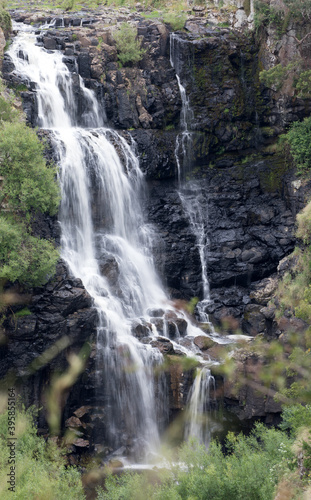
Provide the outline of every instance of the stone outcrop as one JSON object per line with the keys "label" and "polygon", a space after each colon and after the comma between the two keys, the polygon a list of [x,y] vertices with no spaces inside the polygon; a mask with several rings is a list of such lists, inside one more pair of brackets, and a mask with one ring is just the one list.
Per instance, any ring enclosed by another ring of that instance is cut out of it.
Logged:
{"label": "stone outcrop", "polygon": [[[7,314],[1,339],[0,354],[1,358],[0,377],[2,381],[9,380],[18,387],[29,405],[34,403],[39,408],[44,399],[53,374],[64,372],[68,366],[67,357],[71,352],[78,353],[86,342],[93,343],[96,337],[96,327],[98,322],[97,311],[92,306],[92,299],[83,286],[81,280],[72,277],[61,261],[57,267],[57,274],[46,285],[29,291],[26,295],[14,289],[9,290],[19,298],[19,304],[11,307]],[[92,389],[88,394],[84,392],[83,399],[88,402],[92,400]],[[82,389],[77,383],[72,390],[71,398],[77,391],[81,393]],[[44,415],[41,415],[41,425],[45,425]],[[70,412],[70,403],[65,411]],[[87,372],[91,369],[91,360]]]}

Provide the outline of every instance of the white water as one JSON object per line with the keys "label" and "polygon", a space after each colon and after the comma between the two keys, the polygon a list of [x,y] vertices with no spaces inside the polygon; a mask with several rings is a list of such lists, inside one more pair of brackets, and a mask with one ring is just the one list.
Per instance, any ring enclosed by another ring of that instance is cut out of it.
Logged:
{"label": "white water", "polygon": [[207,367],[202,367],[197,370],[197,373],[188,398],[187,423],[186,428],[186,438],[196,438],[200,444],[208,445],[211,438],[211,433],[210,418],[208,414],[209,407],[211,403],[211,389],[213,392],[213,398],[215,398],[215,380],[210,371]]}
{"label": "white water", "polygon": [[[62,60],[62,54],[57,51],[50,53],[35,45],[36,38],[28,27],[15,38],[9,52],[15,66],[15,72],[22,80],[31,83],[36,89],[38,112],[37,125],[50,131],[60,167],[59,175],[62,197],[60,212],[61,238],[61,254],[75,276],[80,278],[93,299],[99,315],[97,346],[97,375],[99,404],[104,405],[106,430],[102,439],[114,448],[123,448],[126,455],[129,449],[134,450],[136,461],[145,452],[155,453],[159,444],[159,421],[165,422],[167,409],[167,392],[164,376],[154,376],[154,368],[162,362],[162,356],[158,350],[139,342],[132,333],[133,326],[151,321],[151,310],[163,309],[173,311],[181,318],[185,315],[170,304],[155,272],[151,252],[153,237],[152,229],[144,223],[139,200],[144,187],[144,180],[130,140],[128,142],[116,132],[104,127],[104,111],[99,106],[92,92],[85,87],[81,78],[76,74],[71,74]],[[146,336],[152,337],[159,335],[154,323],[151,328],[147,326]],[[202,334],[200,330],[188,323],[188,336]],[[77,91],[83,98],[83,110],[79,109],[76,99]],[[167,321],[163,319],[163,334],[167,335]],[[179,350],[190,353],[185,347],[178,346]],[[177,340],[179,334],[176,324]]]}
{"label": "white water", "polygon": [[206,229],[208,222],[208,214],[206,210],[206,205],[207,193],[205,193],[200,182],[191,178],[192,147],[193,135],[191,128],[194,116],[190,106],[189,98],[186,93],[185,87],[182,85],[180,75],[182,71],[181,46],[187,42],[175,34],[172,34],[170,40],[170,62],[175,71],[182,102],[182,108],[180,118],[180,126],[181,130],[176,139],[175,156],[178,169],[179,191],[179,195],[185,212],[189,220],[192,231],[195,236],[201,264],[201,270],[203,294],[203,299],[197,306],[197,312],[200,322],[208,324],[211,331],[214,330],[205,309],[210,301],[210,291],[209,282],[207,274],[207,254],[209,245],[209,241]]}
{"label": "white water", "polygon": [[[102,113],[92,92],[86,89],[81,79],[71,75],[58,52],[50,53],[35,45],[36,37],[31,33],[20,32],[9,51],[18,75],[25,81],[35,83],[38,111],[37,123],[40,127],[51,131],[60,166],[59,177],[62,196],[60,211],[61,237],[61,254],[75,276],[80,278],[91,295],[99,312],[98,343],[98,381],[107,404],[108,438],[112,446],[121,446],[140,437],[139,450],[155,451],[159,442],[153,367],[163,361],[159,351],[141,343],[131,333],[131,320],[146,315],[147,308],[160,308],[168,305],[168,300],[160,285],[154,269],[150,251],[152,232],[144,222],[138,200],[143,186],[143,176],[132,148],[117,132],[103,128]],[[79,120],[83,128],[78,127],[78,115],[74,92],[74,83],[77,79],[83,99],[84,111]],[[166,396],[160,392],[165,388],[161,376],[157,389],[159,400]],[[122,163],[114,145],[123,159]],[[107,266],[109,271],[101,270]]]}
{"label": "white water", "polygon": [[[181,131],[176,137],[175,156],[178,169],[179,193],[183,208],[189,220],[192,231],[195,236],[201,264],[201,270],[203,294],[203,300],[198,303],[196,309],[199,321],[208,325],[209,331],[215,333],[214,329],[205,310],[210,301],[210,290],[207,272],[207,254],[209,246],[209,241],[206,229],[208,222],[208,214],[205,207],[207,195],[199,181],[191,179],[191,172],[193,159],[192,155],[193,135],[191,129],[194,116],[190,106],[190,102],[185,89],[181,82],[182,63],[180,47],[187,42],[174,33],[170,39],[170,59],[171,65],[175,70],[182,103],[182,108],[180,118],[180,127]],[[185,429],[185,439],[195,438],[202,444],[208,445],[211,435],[210,420],[208,414],[210,399],[210,389],[212,385],[215,391],[215,380],[207,366],[198,369],[188,399],[187,421]]]}
{"label": "white water", "polygon": [[180,124],[181,132],[176,136],[175,155],[178,172],[178,180],[180,184],[185,181],[190,171],[192,159],[192,141],[193,139],[191,130],[191,126],[193,118],[193,113],[191,109],[189,99],[187,95],[185,87],[182,85],[180,75],[182,67],[182,63],[179,56],[180,54],[179,45],[185,43],[184,40],[180,38],[176,34],[172,33],[170,39],[170,60],[171,66],[176,70],[176,77],[181,98],[182,104],[180,119]]}

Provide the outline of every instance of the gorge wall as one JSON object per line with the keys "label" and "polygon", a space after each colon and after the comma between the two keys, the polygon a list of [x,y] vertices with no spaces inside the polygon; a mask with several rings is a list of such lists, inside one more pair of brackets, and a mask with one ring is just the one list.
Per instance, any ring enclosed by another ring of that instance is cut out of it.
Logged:
{"label": "gorge wall", "polygon": [[[259,83],[259,70],[263,59],[262,52],[252,33],[213,27],[198,18],[189,22],[187,31],[178,33],[179,40],[178,63],[193,115],[189,126],[192,138],[191,162],[186,177],[200,182],[203,195],[202,202],[208,245],[207,271],[211,292],[211,300],[206,310],[218,328],[226,317],[231,319],[234,329],[239,328],[250,335],[262,333],[269,337],[279,334],[271,311],[266,307],[275,287],[275,278],[279,262],[293,250],[295,245],[295,216],[305,203],[307,187],[295,182],[288,160],[274,147],[275,140],[289,122],[308,116],[308,102],[290,95],[280,101]],[[158,238],[154,248],[156,267],[172,299],[189,300],[194,297],[203,298],[201,263],[196,239],[178,193],[177,167],[175,149],[180,126],[181,98],[175,72],[170,63],[170,29],[158,20],[147,20],[136,13],[129,15],[124,8],[117,20],[134,22],[146,52],[140,64],[125,68],[119,68],[112,27],[107,26],[107,17],[68,17],[56,19],[55,26],[38,35],[38,43],[48,50],[62,50],[66,64],[73,75],[79,117],[88,110],[82,100],[78,74],[83,78],[86,86],[95,92],[107,124],[120,132],[129,143],[134,138],[141,167],[147,177],[144,204],[147,221],[154,226]],[[80,282],[70,276],[64,265],[60,263],[55,277],[44,287],[33,291],[29,307],[31,314],[23,318],[10,317],[6,323],[7,344],[1,350],[1,376],[11,373],[21,379],[29,402],[40,399],[41,389],[49,382],[52,371],[65,369],[67,352],[77,352],[87,340],[93,347],[88,369],[72,390],[64,414],[64,421],[82,406],[88,426],[84,433],[85,441],[92,440],[93,421],[100,418],[96,412],[86,417],[90,408],[95,408],[94,364],[97,315],[90,298]],[[233,395],[228,386],[223,393],[226,404],[233,407],[239,418],[263,417],[279,411],[279,406],[255,398],[253,393]],[[28,122],[36,127],[36,89],[16,78],[10,56],[4,55],[2,73],[9,85],[19,89]],[[173,365],[167,376],[170,392],[170,414],[184,408],[193,374]],[[26,372],[34,359],[64,335],[69,340],[58,356],[35,374]],[[57,237],[57,221],[37,221],[35,231]],[[43,16],[18,12],[12,15],[16,20],[28,23],[50,21]],[[108,280],[115,280],[113,265],[107,264],[104,271]],[[161,345],[163,352],[174,354],[173,348]]]}

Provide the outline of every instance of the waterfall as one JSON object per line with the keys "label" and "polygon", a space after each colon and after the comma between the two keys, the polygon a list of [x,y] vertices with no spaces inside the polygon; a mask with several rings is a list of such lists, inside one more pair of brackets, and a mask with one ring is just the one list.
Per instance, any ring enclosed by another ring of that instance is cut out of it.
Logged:
{"label": "waterfall", "polygon": [[[139,200],[144,187],[143,175],[131,144],[114,131],[104,127],[103,114],[93,93],[85,87],[81,78],[76,74],[71,74],[58,51],[49,52],[36,45],[36,37],[28,28],[16,37],[9,52],[15,67],[15,74],[35,88],[38,112],[37,125],[50,131],[59,166],[59,178],[62,196],[59,217],[61,229],[61,255],[75,276],[80,278],[93,299],[99,315],[97,343],[97,376],[99,392],[105,403],[106,419],[108,423],[105,438],[113,448],[128,447],[135,451],[135,460],[145,452],[154,452],[159,444],[158,408],[165,406],[160,400],[166,397],[163,377],[155,381],[154,367],[162,362],[162,354],[148,344],[140,343],[133,334],[133,324],[147,324],[143,317],[149,317],[147,310],[169,308],[168,300],[157,277],[153,264],[151,249],[153,237],[151,228],[144,223]],[[76,98],[77,85],[84,109],[78,109]],[[154,335],[156,330],[145,326],[147,334]],[[160,401],[155,407],[155,391]]]}
{"label": "waterfall", "polygon": [[[203,296],[203,300],[198,303],[196,309],[199,321],[206,324],[211,332],[215,332],[205,309],[210,301],[210,290],[207,272],[207,254],[209,246],[209,241],[207,233],[208,217],[206,198],[207,200],[207,193],[201,182],[191,179],[191,173],[193,160],[192,151],[193,133],[191,129],[194,116],[190,106],[190,101],[185,88],[181,82],[181,74],[183,67],[180,48],[187,42],[174,33],[170,39],[170,59],[171,65],[175,70],[182,103],[182,108],[180,118],[180,126],[181,132],[176,136],[175,156],[178,169],[179,193],[183,208],[188,218],[192,231],[195,236],[201,264],[201,269]],[[187,421],[185,428],[185,439],[195,438],[202,444],[208,445],[211,437],[211,430],[208,413],[210,402],[210,390],[212,386],[215,393],[215,380],[207,366],[202,366],[197,372],[188,399]]]}
{"label": "waterfall", "polygon": [[197,374],[188,397],[188,410],[186,430],[185,434],[187,439],[192,438],[196,438],[200,444],[208,445],[211,438],[211,430],[210,419],[207,411],[210,410],[211,403],[215,401],[215,380],[210,371],[207,367],[202,367],[197,370]]}
{"label": "waterfall", "polygon": [[192,231],[195,236],[201,264],[201,269],[203,296],[203,300],[199,302],[196,309],[200,322],[208,324],[211,331],[213,331],[208,315],[204,310],[210,301],[210,291],[207,273],[207,254],[209,246],[209,241],[206,228],[208,224],[207,200],[207,194],[202,186],[202,182],[191,179],[192,157],[192,149],[193,133],[191,130],[194,116],[190,106],[190,100],[187,96],[185,87],[181,83],[181,75],[183,67],[181,47],[188,42],[173,33],[170,39],[170,62],[175,71],[182,102],[182,107],[180,117],[180,127],[181,131],[176,138],[175,156],[178,169],[179,190],[179,194],[183,207],[191,226]]}
{"label": "waterfall", "polygon": [[178,172],[178,179],[179,183],[182,183],[190,172],[192,160],[192,140],[193,140],[191,128],[193,117],[193,113],[191,109],[189,99],[187,96],[185,87],[182,85],[180,75],[182,67],[182,64],[180,60],[180,54],[179,45],[185,43],[184,40],[173,33],[170,38],[170,60],[171,66],[175,69],[177,81],[182,103],[180,118],[180,126],[181,132],[177,134],[175,148],[175,156]]}

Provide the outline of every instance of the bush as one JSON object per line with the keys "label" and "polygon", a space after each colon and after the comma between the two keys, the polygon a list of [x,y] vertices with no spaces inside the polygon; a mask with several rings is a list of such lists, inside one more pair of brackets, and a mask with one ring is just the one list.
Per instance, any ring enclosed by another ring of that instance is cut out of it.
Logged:
{"label": "bush", "polygon": [[298,173],[303,174],[307,172],[311,166],[311,117],[306,118],[301,122],[296,122],[292,124],[289,130],[285,136],[285,138],[289,145],[291,154],[294,160]]}
{"label": "bush", "polygon": [[272,6],[270,6],[269,0],[256,0],[254,4],[254,11],[255,9],[254,18],[254,26],[257,31],[263,26],[268,26],[266,25],[274,24],[277,28],[281,35],[283,25],[284,13],[281,11],[277,10]]}
{"label": "bush", "polygon": [[48,168],[43,155],[44,149],[43,145],[38,139],[34,130],[29,128],[24,123],[11,123],[5,122],[0,129],[0,173],[4,178],[4,182],[1,193],[3,201],[5,197],[10,208],[26,211],[33,209],[36,211],[47,212],[52,215],[57,212],[59,201],[59,189],[55,181],[56,172],[55,168]]}
{"label": "bush", "polygon": [[12,498],[46,500],[85,500],[79,471],[73,467],[67,467],[59,449],[51,442],[46,443],[43,437],[38,437],[36,428],[33,422],[32,410],[22,410],[17,411],[16,420],[16,484],[15,493],[8,491],[7,475],[8,471],[8,449],[7,445],[8,421],[8,416],[7,412],[0,415],[0,496],[2,500],[8,500]]}
{"label": "bush", "polygon": [[114,33],[114,37],[118,53],[118,58],[121,64],[124,65],[130,63],[136,63],[141,60],[141,59],[145,53],[145,50],[141,48],[141,43],[137,39],[137,30],[128,23],[122,23],[120,29]]}
{"label": "bush", "polygon": [[297,67],[297,63],[290,63],[284,67],[280,64],[273,67],[268,70],[264,70],[260,72],[259,76],[260,80],[265,86],[274,90],[279,91],[283,85],[286,79]]}
{"label": "bush", "polygon": [[69,11],[74,9],[75,5],[75,0],[64,0],[64,1],[61,6],[64,11]]}
{"label": "bush", "polygon": [[0,3],[0,26],[2,29],[4,33],[6,39],[11,31],[12,26],[10,14],[3,8],[3,4]]}
{"label": "bush", "polygon": [[182,13],[178,15],[175,15],[177,14],[173,12],[169,12],[165,14],[164,13],[163,19],[165,23],[170,24],[171,27],[174,31],[183,29],[187,18],[186,14]]}
{"label": "bush", "polygon": [[0,272],[0,278],[13,282],[17,281],[28,286],[38,286],[44,284],[55,272],[55,267],[60,254],[52,242],[32,236],[23,223],[2,215],[0,218],[0,261],[1,265]]}
{"label": "bush", "polygon": [[284,406],[282,410],[282,421],[279,427],[283,430],[290,430],[296,436],[298,432],[302,427],[307,427],[311,428],[311,406],[309,405],[304,406],[300,404],[295,404],[297,405]]}
{"label": "bush", "polygon": [[211,499],[216,500],[273,500],[275,485],[285,472],[291,467],[293,460],[291,449],[292,440],[283,432],[272,429],[267,429],[261,424],[257,424],[252,434],[247,437],[242,435],[236,436],[232,433],[228,434],[226,445],[228,453],[224,455],[221,445],[216,442],[212,441],[208,450],[194,442],[185,445],[181,448],[178,460],[180,465],[171,466],[169,472],[160,475],[158,484],[149,485],[144,475],[127,474],[120,477],[109,477],[105,485],[106,491],[100,490],[98,500],[123,500],[133,498],[155,500],[188,500],[192,499],[201,500]]}
{"label": "bush", "polygon": [[298,96],[304,98],[310,98],[311,96],[311,70],[309,70],[302,72],[299,76],[299,77],[295,87],[298,91]]}
{"label": "bush", "polygon": [[284,0],[285,5],[289,8],[292,15],[299,19],[301,18],[304,19],[311,19],[311,0]]}
{"label": "bush", "polygon": [[5,213],[0,215],[0,278],[13,282],[17,281],[28,286],[42,285],[55,271],[55,266],[59,255],[52,242],[34,237],[31,233],[31,217],[34,212],[47,212],[53,215],[57,212],[59,201],[59,188],[55,180],[56,168],[47,166],[43,155],[44,147],[37,137],[36,132],[21,122],[19,113],[12,107],[10,102],[4,96],[2,83],[0,80],[0,174],[3,178],[3,182],[0,188],[0,202],[6,209]]}
{"label": "bush", "polygon": [[296,234],[297,237],[303,240],[304,243],[307,244],[311,243],[311,202],[309,202],[304,208],[297,216],[297,220],[298,226]]}

